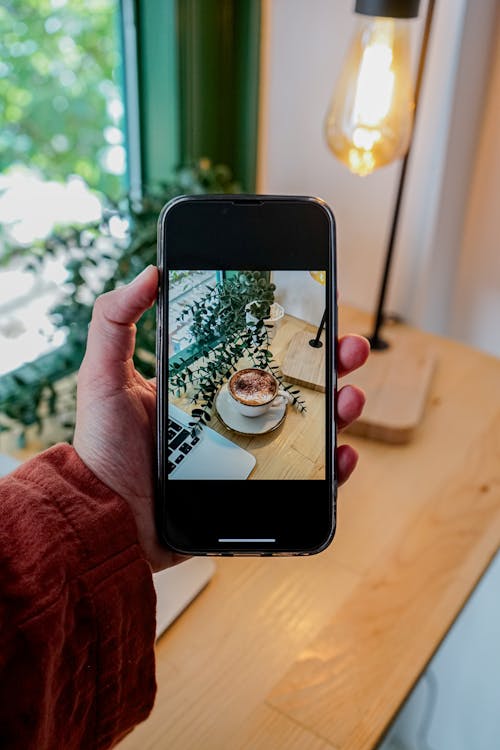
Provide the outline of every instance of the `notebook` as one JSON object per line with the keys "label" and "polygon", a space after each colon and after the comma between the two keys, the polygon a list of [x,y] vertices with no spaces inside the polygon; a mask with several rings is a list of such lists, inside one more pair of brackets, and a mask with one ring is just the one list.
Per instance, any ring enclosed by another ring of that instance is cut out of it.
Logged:
{"label": "notebook", "polygon": [[215,573],[216,567],[214,560],[207,556],[191,558],[170,568],[153,574],[153,580],[156,592],[157,601],[156,620],[156,639],[160,637],[207,585]]}
{"label": "notebook", "polygon": [[255,465],[256,459],[252,454],[210,427],[204,426],[194,436],[189,426],[190,416],[173,404],[169,404],[168,465],[168,479],[198,479],[202,480],[219,479],[246,479]]}

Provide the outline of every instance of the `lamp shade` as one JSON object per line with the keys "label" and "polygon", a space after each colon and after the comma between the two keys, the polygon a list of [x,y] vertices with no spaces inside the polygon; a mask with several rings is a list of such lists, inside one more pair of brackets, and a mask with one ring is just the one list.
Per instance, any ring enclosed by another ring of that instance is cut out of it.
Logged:
{"label": "lamp shade", "polygon": [[355,12],[360,14],[372,16],[387,17],[398,19],[408,19],[418,17],[420,0],[356,0],[355,8]]}

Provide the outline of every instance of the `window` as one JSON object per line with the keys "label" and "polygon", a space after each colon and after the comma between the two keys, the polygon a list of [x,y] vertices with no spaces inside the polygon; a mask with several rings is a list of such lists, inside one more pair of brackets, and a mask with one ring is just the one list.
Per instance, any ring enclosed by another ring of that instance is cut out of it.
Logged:
{"label": "window", "polygon": [[[0,109],[2,114],[0,171],[2,175],[3,224],[15,240],[26,244],[45,234],[57,222],[79,220],[84,221],[95,216],[97,208],[94,200],[81,201],[84,195],[97,190],[116,199],[123,192],[126,163],[124,140],[124,109],[121,82],[121,59],[117,0],[29,0],[22,3],[10,0],[0,9]],[[37,201],[43,201],[43,211],[38,208]],[[15,190],[15,200],[8,194]],[[8,209],[12,218],[9,223]]]}
{"label": "window", "polygon": [[168,356],[184,351],[195,342],[190,332],[190,321],[180,319],[180,314],[185,307],[204,297],[207,293],[207,288],[214,285],[223,276],[221,271],[203,271],[170,271],[169,276],[169,349]]}
{"label": "window", "polygon": [[[63,0],[5,0],[0,9],[0,265],[0,348],[3,355],[0,373],[0,419],[13,404],[23,426],[42,420],[39,394],[43,384],[48,388],[77,369],[83,353],[86,325],[82,310],[66,308],[73,327],[83,333],[76,342],[53,322],[52,312],[69,272],[62,258],[47,256],[46,235],[62,224],[81,225],[93,220],[98,225],[107,199],[156,193],[141,221],[147,224],[148,240],[138,234],[136,218],[127,208],[107,224],[115,250],[110,267],[105,266],[109,240],[95,269],[101,289],[106,270],[109,283],[125,280],[119,268],[126,259],[130,271],[138,272],[147,253],[149,263],[154,256],[158,192],[166,187],[170,197],[181,192],[203,192],[214,188],[191,176],[202,162],[223,167],[214,178],[218,187],[229,184],[248,192],[254,189],[257,145],[260,0]],[[13,240],[31,250],[38,241],[38,255],[43,258],[43,272],[35,275],[6,251]],[[150,317],[142,351],[150,368],[154,356],[154,321]],[[184,347],[186,331],[179,330],[175,346]],[[77,247],[90,263],[85,242]],[[99,229],[98,243],[106,241]]]}
{"label": "window", "polygon": [[[60,225],[99,221],[103,195],[116,200],[124,192],[127,172],[124,126],[124,104],[121,81],[121,50],[118,0],[30,0],[20,3],[16,0],[7,0],[0,9],[0,225],[0,259],[11,244],[31,247]],[[45,265],[43,274],[34,275],[14,261],[0,273],[0,344],[3,354],[0,375],[62,344],[63,332],[54,330],[48,315],[64,277],[63,265],[52,258]]]}

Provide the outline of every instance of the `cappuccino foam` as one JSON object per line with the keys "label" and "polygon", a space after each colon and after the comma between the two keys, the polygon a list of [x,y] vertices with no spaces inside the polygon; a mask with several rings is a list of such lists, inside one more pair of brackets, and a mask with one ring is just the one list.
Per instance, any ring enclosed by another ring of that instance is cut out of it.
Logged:
{"label": "cappuccino foam", "polygon": [[255,406],[265,404],[272,400],[276,394],[277,388],[276,382],[274,378],[270,373],[256,369],[247,369],[234,374],[230,380],[229,385],[231,391],[235,398],[246,405]]}

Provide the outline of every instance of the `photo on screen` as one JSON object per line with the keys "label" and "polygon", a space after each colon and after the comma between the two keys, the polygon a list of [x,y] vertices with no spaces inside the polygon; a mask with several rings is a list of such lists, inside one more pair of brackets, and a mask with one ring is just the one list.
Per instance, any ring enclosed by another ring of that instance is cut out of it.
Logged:
{"label": "photo on screen", "polygon": [[[326,447],[325,362],[323,329],[326,301],[325,284],[326,272],[319,270],[268,271],[168,270],[168,406],[168,479],[288,479],[325,479]],[[318,362],[312,383],[303,375],[314,361]]]}

